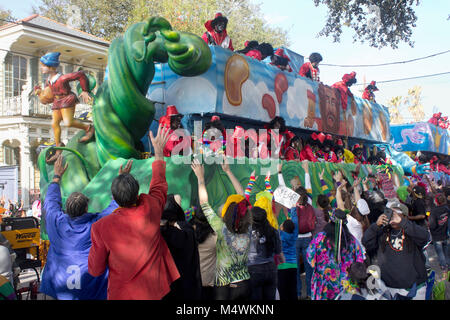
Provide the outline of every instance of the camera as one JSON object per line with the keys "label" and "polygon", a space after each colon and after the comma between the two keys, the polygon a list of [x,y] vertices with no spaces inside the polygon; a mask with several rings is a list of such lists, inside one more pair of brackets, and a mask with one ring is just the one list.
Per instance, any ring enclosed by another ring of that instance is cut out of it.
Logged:
{"label": "camera", "polygon": [[393,214],[393,210],[387,207],[384,209],[384,213],[383,214],[387,217],[388,221],[388,223],[386,225],[390,222],[391,219]]}

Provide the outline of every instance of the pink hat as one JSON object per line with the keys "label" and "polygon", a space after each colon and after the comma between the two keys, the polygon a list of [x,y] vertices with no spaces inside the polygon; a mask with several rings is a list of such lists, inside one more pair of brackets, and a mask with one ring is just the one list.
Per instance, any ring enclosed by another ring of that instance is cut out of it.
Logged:
{"label": "pink hat", "polygon": [[174,105],[169,105],[167,108],[166,113],[166,115],[167,117],[176,116],[178,115],[182,117],[184,116],[178,112],[176,106]]}

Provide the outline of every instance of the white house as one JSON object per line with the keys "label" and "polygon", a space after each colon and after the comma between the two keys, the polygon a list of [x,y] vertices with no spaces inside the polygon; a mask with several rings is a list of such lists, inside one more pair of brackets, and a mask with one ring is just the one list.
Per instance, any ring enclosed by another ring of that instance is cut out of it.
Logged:
{"label": "white house", "polygon": [[[39,173],[36,162],[37,158],[36,147],[44,143],[52,143],[53,137],[51,126],[51,105],[42,105],[33,93],[34,86],[39,84],[44,88],[45,75],[40,74],[39,58],[49,52],[61,51],[60,62],[61,60],[60,72],[65,73],[77,71],[80,67],[97,78],[97,87],[102,83],[107,62],[107,53],[110,43],[105,40],[42,16],[36,14],[14,23],[9,23],[0,27],[0,147],[0,166],[12,166],[17,165],[19,169],[19,183],[18,192],[12,201],[23,200],[26,208],[39,195]],[[78,129],[69,129],[62,124],[62,140],[65,144],[76,133]],[[91,106],[78,104],[76,108],[76,116],[91,109]]]}

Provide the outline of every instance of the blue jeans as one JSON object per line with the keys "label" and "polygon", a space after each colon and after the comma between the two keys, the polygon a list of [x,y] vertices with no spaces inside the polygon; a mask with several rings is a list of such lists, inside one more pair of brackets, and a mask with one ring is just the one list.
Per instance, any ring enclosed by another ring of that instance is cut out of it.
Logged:
{"label": "blue jeans", "polygon": [[248,266],[248,270],[250,274],[251,300],[263,300],[267,301],[271,300],[275,300],[276,291],[277,287],[277,268],[274,262],[271,262],[263,264],[253,265]]}
{"label": "blue jeans", "polygon": [[436,252],[438,256],[440,266],[443,267],[449,267],[450,265],[450,259],[449,244],[449,240],[448,239],[444,241],[439,241],[433,242],[434,247]]}
{"label": "blue jeans", "polygon": [[306,254],[307,249],[313,237],[307,237],[305,238],[298,238],[296,242],[297,260],[297,293],[300,298],[302,291],[302,284],[300,276],[300,256],[302,257],[305,271],[306,275],[305,279],[306,281],[306,292],[308,297],[311,297],[311,281],[313,269],[312,268],[307,261]]}

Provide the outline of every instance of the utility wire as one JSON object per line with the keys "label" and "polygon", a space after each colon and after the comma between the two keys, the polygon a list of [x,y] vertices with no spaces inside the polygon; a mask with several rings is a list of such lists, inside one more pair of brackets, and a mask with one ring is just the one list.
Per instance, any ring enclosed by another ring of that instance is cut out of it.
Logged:
{"label": "utility wire", "polygon": [[[450,52],[450,50],[445,50],[447,51],[440,52],[430,55],[423,57],[407,60],[402,61],[392,62],[377,64],[371,64],[351,65],[345,65],[333,64],[321,63],[322,66],[341,67],[370,67],[385,66],[399,64],[404,64],[412,62],[426,59],[440,55],[445,54]],[[0,18],[0,20],[4,21],[9,23],[22,24],[22,22],[11,21],[4,19]]]}
{"label": "utility wire", "polygon": [[427,56],[408,60],[393,62],[377,64],[354,65],[344,65],[330,64],[322,63],[319,65],[323,66],[342,67],[372,67],[383,66],[399,64],[404,64],[429,58],[444,54],[450,52],[450,50],[448,50],[441,52],[437,53]]}
{"label": "utility wire", "polygon": [[[423,78],[437,76],[448,74],[450,74],[450,70],[449,72],[445,72],[432,74],[419,76],[406,78],[396,79],[380,81],[376,81],[377,84],[382,83],[387,83],[392,82],[403,81],[407,80]],[[355,84],[355,86],[360,86],[365,84]]]}

